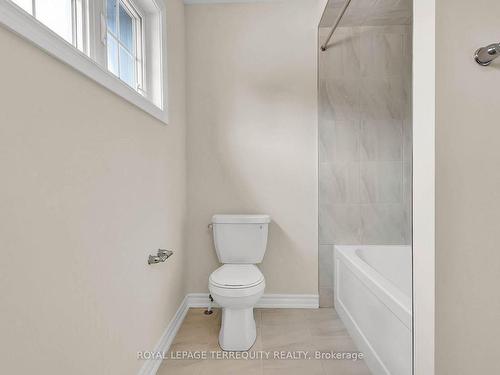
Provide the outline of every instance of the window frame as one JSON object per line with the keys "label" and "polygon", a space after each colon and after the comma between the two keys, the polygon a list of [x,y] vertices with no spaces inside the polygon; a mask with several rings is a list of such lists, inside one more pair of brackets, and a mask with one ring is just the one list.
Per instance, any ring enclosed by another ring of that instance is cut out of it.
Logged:
{"label": "window frame", "polygon": [[[84,7],[87,0],[71,0],[71,42],[67,41],[85,53],[86,51],[82,48],[84,44],[78,42],[80,35],[84,33],[83,23],[79,21],[77,14],[82,12],[78,12],[78,7]],[[40,0],[29,0],[29,2],[32,10],[28,11],[14,0],[12,2],[18,6],[34,18],[40,22],[45,25],[37,16],[37,2]],[[51,30],[50,26],[46,25]],[[66,40],[62,35],[61,37]]]}
{"label": "window frame", "polygon": [[[18,5],[9,0],[0,1],[0,25],[16,33],[31,43],[75,69],[165,124],[168,124],[167,90],[166,41],[165,4],[157,0],[138,0],[150,2],[150,11],[142,16],[145,23],[149,23],[148,27],[143,26],[144,31],[142,41],[144,48],[150,47],[154,44],[154,51],[150,51],[152,58],[148,59],[143,55],[144,70],[148,72],[149,77],[145,82],[146,87],[151,83],[146,96],[140,93],[108,71],[106,62],[103,65],[102,46],[102,5],[105,1],[72,0],[87,3],[84,10],[88,15],[83,30],[88,30],[81,36],[87,55],[38,20]],[[150,46],[146,45],[148,36],[150,40]],[[95,7],[96,3],[101,5]],[[95,13],[99,9],[100,13]]]}
{"label": "window frame", "polygon": [[[129,0],[112,0],[118,5],[115,16],[116,22],[116,36],[107,26],[106,39],[106,44],[109,43],[109,36],[114,39],[118,47],[117,53],[118,65],[118,77],[120,77],[120,46],[124,49],[126,53],[130,55],[134,61],[134,66],[135,90],[144,96],[147,92],[145,86],[145,77],[147,74],[144,63],[145,54],[144,47],[144,18],[143,13],[133,1]],[[124,9],[133,21],[133,51],[130,51],[128,47],[121,41],[120,30],[120,6]],[[107,64],[110,62],[106,59]],[[108,53],[107,48],[105,53]]]}

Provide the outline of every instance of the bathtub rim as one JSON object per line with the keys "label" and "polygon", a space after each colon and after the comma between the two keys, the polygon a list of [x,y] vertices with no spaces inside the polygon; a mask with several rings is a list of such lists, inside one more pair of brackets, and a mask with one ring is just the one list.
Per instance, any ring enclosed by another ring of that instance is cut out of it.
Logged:
{"label": "bathtub rim", "polygon": [[[357,250],[363,248],[377,247],[382,248],[390,246],[378,245],[333,245],[334,266],[336,270],[336,261],[338,257],[370,291],[410,330],[412,330],[412,303],[411,296],[408,296],[395,285],[384,277],[376,270],[367,263],[357,254]],[[411,246],[407,246],[409,247],[411,252]]]}

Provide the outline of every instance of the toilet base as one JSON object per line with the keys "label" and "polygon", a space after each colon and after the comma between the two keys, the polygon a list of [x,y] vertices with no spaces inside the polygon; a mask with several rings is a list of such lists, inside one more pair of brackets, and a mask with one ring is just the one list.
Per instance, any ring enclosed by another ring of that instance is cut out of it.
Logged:
{"label": "toilet base", "polygon": [[219,335],[219,344],[223,351],[245,351],[251,348],[255,342],[256,338],[256,327],[253,312],[253,307],[247,308],[226,308],[222,308],[222,318],[221,327]]}

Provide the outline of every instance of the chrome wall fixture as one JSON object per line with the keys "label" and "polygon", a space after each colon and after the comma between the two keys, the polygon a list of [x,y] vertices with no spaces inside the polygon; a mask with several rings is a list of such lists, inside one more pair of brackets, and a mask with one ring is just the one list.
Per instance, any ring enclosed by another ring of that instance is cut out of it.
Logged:
{"label": "chrome wall fixture", "polygon": [[496,43],[477,49],[474,55],[474,58],[477,63],[482,66],[488,66],[495,59],[500,56],[500,43]]}
{"label": "chrome wall fixture", "polygon": [[169,250],[159,249],[156,256],[154,255],[149,255],[148,262],[149,265],[154,264],[160,263],[161,262],[165,262],[169,257],[173,255],[173,251]]}
{"label": "chrome wall fixture", "polygon": [[321,51],[326,51],[328,47],[328,44],[335,31],[348,8],[351,2],[351,0],[346,0],[343,6],[330,31],[324,43],[320,46]]}

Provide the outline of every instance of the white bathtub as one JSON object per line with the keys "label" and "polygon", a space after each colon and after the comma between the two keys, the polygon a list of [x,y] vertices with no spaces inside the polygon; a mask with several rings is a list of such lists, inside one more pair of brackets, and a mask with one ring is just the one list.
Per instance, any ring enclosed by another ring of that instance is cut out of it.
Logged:
{"label": "white bathtub", "polygon": [[411,273],[412,269],[411,246],[335,246],[334,254],[335,276],[334,286],[335,290],[335,308],[359,348],[365,355],[366,362],[373,374],[410,375],[412,371],[412,313],[411,296],[412,282]]}

